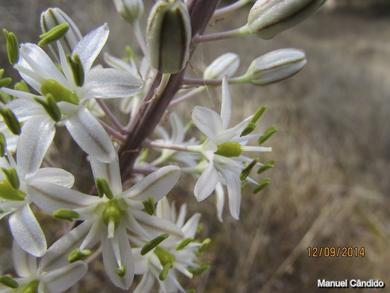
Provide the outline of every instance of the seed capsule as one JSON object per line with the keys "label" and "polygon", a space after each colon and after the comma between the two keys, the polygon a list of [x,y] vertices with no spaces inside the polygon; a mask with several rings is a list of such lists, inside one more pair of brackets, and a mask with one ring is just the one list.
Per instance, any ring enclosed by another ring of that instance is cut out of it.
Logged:
{"label": "seed capsule", "polygon": [[250,11],[248,18],[247,26],[250,33],[255,33],[260,37],[264,39],[271,39],[277,34],[299,23],[312,14],[317,11],[320,6],[326,1],[324,0],[258,0],[254,5]]}
{"label": "seed capsule", "polygon": [[150,62],[152,66],[161,72],[166,73],[176,73],[183,69],[189,58],[189,49],[191,37],[191,32],[190,17],[186,5],[180,0],[159,0],[154,6],[149,16],[147,28],[147,38]]}
{"label": "seed capsule", "polygon": [[213,61],[206,69],[203,74],[203,78],[206,79],[221,79],[225,76],[231,77],[235,74],[240,64],[240,60],[238,55],[233,53],[227,53],[222,55]]}
{"label": "seed capsule", "polygon": [[295,49],[281,49],[270,52],[255,59],[250,65],[247,71],[240,79],[245,80],[257,85],[265,85],[280,81],[292,76],[301,70],[307,62],[305,54],[303,51]]}
{"label": "seed capsule", "polygon": [[144,12],[144,7],[143,0],[114,0],[114,4],[119,14],[127,21],[132,24],[137,21],[141,18]]}

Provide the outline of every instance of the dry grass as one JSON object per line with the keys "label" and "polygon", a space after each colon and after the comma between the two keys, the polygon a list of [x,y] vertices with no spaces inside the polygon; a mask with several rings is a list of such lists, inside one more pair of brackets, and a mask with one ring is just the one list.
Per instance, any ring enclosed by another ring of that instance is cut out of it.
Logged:
{"label": "dry grass", "polygon": [[[259,195],[254,195],[248,190],[244,195],[240,221],[236,222],[227,216],[222,226],[216,219],[213,198],[202,204],[197,204],[190,193],[183,195],[190,203],[193,211],[202,211],[205,233],[216,239],[208,256],[212,266],[210,272],[192,283],[198,287],[200,292],[315,292],[317,278],[338,279],[353,278],[390,280],[389,227],[390,220],[389,207],[390,134],[388,130],[390,119],[390,23],[386,15],[387,6],[379,10],[336,8],[319,14],[288,33],[284,33],[270,42],[248,38],[237,41],[228,41],[200,48],[193,63],[195,74],[206,64],[227,49],[241,55],[243,71],[253,58],[272,49],[284,47],[296,47],[306,50],[309,62],[305,70],[291,80],[264,88],[248,86],[234,88],[236,120],[250,114],[260,104],[267,105],[269,109],[262,126],[275,125],[280,131],[270,142],[274,151],[265,158],[277,160],[276,168],[266,175],[272,179],[272,185]],[[30,7],[27,22],[36,25],[38,11],[47,6],[57,4],[69,6],[67,10],[83,28],[84,32],[100,23],[103,10],[112,31],[109,48],[112,52],[121,53],[120,47],[129,41],[122,37],[125,24],[116,18],[111,3],[94,0],[67,4],[63,1],[26,1]],[[309,258],[306,252],[307,246],[346,246],[366,247],[366,258]],[[96,282],[105,278],[98,267],[95,274],[73,292],[117,292],[106,283]],[[13,8],[22,1],[14,1],[8,11],[1,9],[6,18],[0,17],[1,25],[21,33],[20,11]],[[213,106],[217,105],[214,90],[202,102]],[[227,26],[233,27],[244,21],[245,11]],[[188,116],[189,105],[179,108]],[[32,39],[30,31],[26,31],[25,40]],[[70,168],[82,168],[75,162]],[[217,24],[213,29],[217,30],[223,24]],[[1,8],[6,1],[0,0]],[[90,9],[87,16],[86,7]]]}

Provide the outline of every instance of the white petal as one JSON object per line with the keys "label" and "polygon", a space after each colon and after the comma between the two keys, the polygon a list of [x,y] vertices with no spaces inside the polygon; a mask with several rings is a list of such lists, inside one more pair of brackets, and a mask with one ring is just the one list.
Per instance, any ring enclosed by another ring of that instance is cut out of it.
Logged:
{"label": "white petal", "polygon": [[136,210],[133,210],[132,213],[134,217],[141,225],[145,229],[150,233],[153,234],[152,237],[155,237],[164,233],[172,234],[179,237],[183,237],[183,234],[179,227],[173,223],[165,219],[150,215],[144,212]]}
{"label": "white petal", "polygon": [[147,293],[151,292],[152,289],[155,281],[154,282],[154,277],[150,272],[146,272],[143,276],[141,280],[135,289],[134,289],[133,293]]}
{"label": "white petal", "polygon": [[184,224],[185,219],[187,211],[187,206],[186,204],[182,204],[180,208],[179,214],[177,218],[176,224],[180,227],[182,227]]}
{"label": "white petal", "polygon": [[144,178],[138,183],[130,189],[124,192],[123,195],[133,200],[142,201],[152,198],[157,202],[169,192],[176,184],[179,178],[181,173],[180,168],[173,166],[166,166],[152,173]]}
{"label": "white petal", "polygon": [[73,81],[74,79],[72,69],[67,59],[62,45],[61,42],[57,41],[58,52],[59,52],[61,66],[62,70],[68,81]]}
{"label": "white petal", "polygon": [[[6,88],[2,88],[1,90],[6,93],[8,94],[16,97],[23,100],[30,100],[32,101],[37,95],[23,91]],[[8,105],[17,101],[19,100],[11,100]],[[36,104],[37,109],[40,106],[33,102],[32,103]],[[26,101],[21,101],[18,103],[22,103]]]}
{"label": "white petal", "polygon": [[215,112],[205,107],[197,106],[193,109],[192,115],[192,119],[196,127],[203,133],[208,137],[212,139],[216,137],[217,135],[223,128],[221,117]]}
{"label": "white petal", "polygon": [[[40,84],[43,80],[53,79],[59,82],[65,86],[69,85],[68,84],[65,78],[55,65],[47,54],[38,46],[34,44],[30,43],[26,43],[21,45],[20,50],[20,59],[18,63],[15,68],[21,72],[23,67],[31,70],[34,74],[33,76],[27,75],[30,79],[31,78]],[[25,74],[20,72],[23,79]],[[34,87],[33,83],[30,85]],[[39,91],[41,89],[35,89]],[[28,82],[28,77],[26,81]]]}
{"label": "white petal", "polygon": [[235,140],[235,141],[240,139],[240,136],[242,132],[247,126],[252,116],[250,116],[235,126],[231,128],[221,131],[216,139],[217,143],[219,144],[228,141]]}
{"label": "white petal", "polygon": [[172,129],[172,141],[178,143],[179,143],[183,142],[185,134],[184,131],[184,126],[182,122],[176,113],[172,112],[169,117],[170,124]]}
{"label": "white petal", "polygon": [[87,264],[81,261],[77,261],[71,264],[70,264],[58,269],[51,271],[43,276],[40,280],[45,283],[48,292],[63,292],[75,285],[87,272],[88,270]]}
{"label": "white petal", "polygon": [[215,187],[219,180],[219,175],[212,162],[211,161],[198,179],[195,185],[194,192],[196,199],[199,201],[205,200],[210,194],[214,191]]}
{"label": "white petal", "polygon": [[29,195],[34,203],[40,208],[46,212],[51,213],[58,209],[64,208],[65,209],[70,209],[74,210],[80,208],[89,206],[94,204],[98,201],[98,197],[88,195],[72,189],[62,186],[48,182],[40,181],[30,181],[27,186],[27,190]]}
{"label": "white petal", "polygon": [[28,204],[18,209],[10,216],[9,220],[9,224],[11,232],[14,238],[20,247],[27,252],[35,256],[39,257],[43,255],[46,251],[47,247],[45,236],[40,226],[31,209]]}
{"label": "white petal", "polygon": [[120,171],[119,167],[118,158],[116,157],[109,163],[105,163],[95,160],[91,157],[90,162],[93,174],[93,175],[96,181],[97,178],[102,178],[106,179],[111,186],[111,188],[114,194],[117,194],[122,192],[122,187]]}
{"label": "white petal", "polygon": [[37,267],[37,262],[36,258],[27,253],[23,250],[19,246],[16,241],[13,242],[12,251],[12,257],[15,270],[18,276],[23,277],[28,277],[32,276],[36,273]]}
{"label": "white petal", "polygon": [[102,68],[94,67],[90,72],[88,76],[88,80],[86,82],[87,93],[87,97],[100,98],[123,98],[132,96],[140,92],[142,84],[140,80],[132,77],[129,73],[122,71],[110,68]]}
{"label": "white petal", "polygon": [[73,186],[74,182],[74,177],[71,173],[59,168],[53,168],[49,167],[47,168],[42,168],[37,170],[32,176],[28,178],[28,182],[36,182],[38,181],[43,182],[47,182],[71,188]]}
{"label": "white petal", "polygon": [[18,140],[17,153],[17,161],[19,176],[23,177],[26,174],[34,172],[39,168],[47,151],[53,140],[55,132],[54,122],[48,119],[35,118],[30,120],[29,120],[23,125],[22,132]]}
{"label": "white petal", "polygon": [[217,216],[219,221],[222,222],[223,220],[222,218],[224,205],[225,197],[225,195],[222,184],[220,183],[218,183],[216,187],[216,198]]}
{"label": "white petal", "polygon": [[126,72],[131,75],[134,79],[138,79],[141,83],[141,78],[138,72],[136,65],[133,63],[128,63],[123,60],[119,58],[117,58],[107,53],[104,54],[104,59],[106,63],[112,67]]}
{"label": "white petal", "polygon": [[56,269],[68,264],[67,257],[70,252],[74,249],[80,246],[80,244],[89,231],[93,221],[85,221],[79,225],[63,236],[51,245],[42,259],[39,265],[39,270],[50,271]]}
{"label": "white petal", "polygon": [[92,31],[82,38],[80,42],[76,46],[72,54],[78,54],[79,57],[83,65],[84,72],[88,73],[92,65],[97,57],[104,46],[107,40],[109,33],[109,29],[107,24],[105,24]]}
{"label": "white petal", "polygon": [[234,219],[238,220],[239,218],[240,211],[241,197],[241,183],[239,174],[236,174],[228,170],[224,170],[226,171],[223,171],[223,175],[226,181],[228,193],[229,205],[229,209],[231,214]]}
{"label": "white petal", "polygon": [[88,154],[95,159],[105,162],[109,162],[115,157],[116,153],[112,142],[110,138],[104,129],[101,125],[91,113],[85,108],[81,107],[77,113],[66,120],[65,124],[70,134],[80,147]]}
{"label": "white petal", "polygon": [[[131,248],[127,237],[127,233],[123,225],[121,225],[116,229],[114,238],[110,239],[105,238],[102,240],[103,248],[103,261],[105,270],[108,275],[110,279],[116,286],[126,290],[128,290],[132,283],[134,276],[134,262],[132,257]],[[122,277],[119,276],[116,271],[119,266],[124,266],[126,270],[125,275]]]}
{"label": "white petal", "polygon": [[200,218],[202,216],[198,213],[196,214],[194,214],[186,223],[182,228],[182,230],[186,238],[192,238],[195,236]]}
{"label": "white petal", "polygon": [[231,96],[227,79],[226,75],[223,79],[222,84],[222,97],[221,110],[221,114],[223,126],[226,129],[228,126],[230,121],[231,115],[232,102],[231,101]]}

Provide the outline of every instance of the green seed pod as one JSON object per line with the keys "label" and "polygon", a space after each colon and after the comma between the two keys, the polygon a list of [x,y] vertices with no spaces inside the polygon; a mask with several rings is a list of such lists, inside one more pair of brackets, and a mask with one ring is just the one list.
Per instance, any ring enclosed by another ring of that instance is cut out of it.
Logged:
{"label": "green seed pod", "polygon": [[326,1],[324,0],[258,0],[251,9],[248,16],[247,28],[249,32],[257,34],[260,38],[267,39],[271,39],[277,34],[299,23],[312,14]]}
{"label": "green seed pod", "polygon": [[280,81],[290,77],[301,71],[307,62],[305,54],[303,51],[295,49],[280,49],[278,50],[272,51],[253,60],[247,71],[240,79],[250,82],[256,85],[266,85]]}
{"label": "green seed pod", "polygon": [[143,0],[114,0],[114,4],[119,14],[127,21],[131,24],[132,24],[137,21],[141,18],[144,12],[144,5]]}
{"label": "green seed pod", "polygon": [[189,58],[191,35],[191,29],[190,18],[186,4],[179,0],[159,0],[154,6],[149,16],[147,28],[147,38],[150,62],[153,67],[163,73],[176,73],[182,70],[185,66]]}

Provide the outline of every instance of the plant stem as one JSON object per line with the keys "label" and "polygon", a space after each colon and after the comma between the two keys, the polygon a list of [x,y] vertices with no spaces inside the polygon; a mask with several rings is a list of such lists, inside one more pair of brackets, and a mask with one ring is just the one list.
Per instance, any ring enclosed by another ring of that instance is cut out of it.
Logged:
{"label": "plant stem", "polygon": [[[209,80],[205,79],[188,78],[184,78],[183,80],[183,84],[187,85],[198,86],[218,86],[222,85],[222,79]],[[241,78],[237,77],[238,78],[233,78],[228,80],[228,83],[231,84],[235,84],[242,83],[243,81]]]}
{"label": "plant stem", "polygon": [[126,129],[124,127],[115,115],[109,108],[105,102],[101,100],[97,99],[97,102],[109,119],[113,124],[113,125],[116,129],[122,133],[126,133]]}
{"label": "plant stem", "polygon": [[214,41],[227,39],[237,37],[241,35],[245,35],[245,31],[243,28],[245,27],[241,27],[239,28],[233,29],[231,30],[203,35],[199,35],[194,38],[194,42],[197,43],[201,43]]}
{"label": "plant stem", "polygon": [[126,136],[121,133],[117,130],[113,128],[109,125],[103,121],[99,120],[101,121],[99,121],[104,128],[110,135],[121,143],[125,141],[126,137]]}
{"label": "plant stem", "polygon": [[230,5],[217,9],[213,15],[213,16],[212,20],[221,18],[241,8],[247,4],[249,3],[249,1],[239,0]]}

